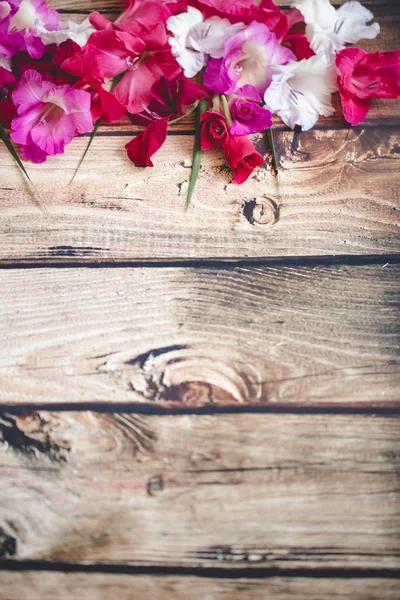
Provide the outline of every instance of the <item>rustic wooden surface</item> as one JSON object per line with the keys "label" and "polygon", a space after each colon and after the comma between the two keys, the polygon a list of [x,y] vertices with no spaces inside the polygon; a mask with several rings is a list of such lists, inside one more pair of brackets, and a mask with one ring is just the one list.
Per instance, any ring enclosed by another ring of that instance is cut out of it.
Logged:
{"label": "rustic wooden surface", "polygon": [[397,481],[400,462],[400,420],[370,415],[354,416],[349,423],[347,416],[263,414],[176,416],[147,417],[124,413],[108,414],[39,411],[33,415],[13,417],[3,412],[0,423],[3,439],[0,472],[4,487],[0,503],[3,525],[0,531],[6,556],[19,560],[39,560],[67,563],[100,563],[229,569],[246,567],[307,568],[347,568],[350,560],[353,568],[397,568],[399,557],[399,545],[393,534],[400,524]]}
{"label": "rustic wooden surface", "polygon": [[[399,600],[400,496],[398,483],[400,448],[400,320],[399,158],[400,102],[375,101],[363,127],[349,129],[339,114],[321,121],[314,131],[298,134],[275,122],[277,151],[283,166],[278,184],[268,170],[267,148],[261,135],[253,139],[267,161],[243,187],[235,186],[219,152],[206,153],[191,210],[184,212],[193,141],[193,120],[189,117],[173,129],[152,170],[135,169],[127,160],[123,145],[138,132],[128,121],[101,128],[74,184],[67,186],[88,139],[75,139],[64,155],[28,169],[46,202],[47,213],[40,212],[4,147],[0,147],[0,292],[0,600],[108,600],[112,598],[154,600],[326,600]],[[367,49],[391,50],[400,46],[400,4],[391,0],[364,0],[382,26],[380,38],[362,44]],[[119,0],[52,0],[67,18],[82,19],[93,9],[116,15],[122,4]]]}
{"label": "rustic wooden surface", "polygon": [[159,403],[164,406],[243,405],[292,406],[400,406],[399,387],[400,332],[398,327],[400,266],[386,256],[373,265],[298,266],[264,266],[212,268],[149,268],[0,270],[0,286],[3,290],[0,311],[0,323],[4,336],[0,357],[0,401],[7,404],[84,403]]}
{"label": "rustic wooden surface", "polygon": [[398,581],[380,578],[359,579],[337,578],[333,579],[323,578],[318,579],[286,577],[272,577],[268,579],[216,579],[204,577],[142,576],[67,573],[3,573],[2,588],[2,600],[75,600],[80,597],[89,600],[109,600],[114,597],[120,600],[131,600],[137,598],[144,600],[162,600],[169,598],[180,600],[188,600],[188,589],[192,600],[241,600],[245,599],[262,600],[269,598],[276,600],[320,600],[326,598],[360,600],[371,600],[382,598],[389,600],[398,600]]}

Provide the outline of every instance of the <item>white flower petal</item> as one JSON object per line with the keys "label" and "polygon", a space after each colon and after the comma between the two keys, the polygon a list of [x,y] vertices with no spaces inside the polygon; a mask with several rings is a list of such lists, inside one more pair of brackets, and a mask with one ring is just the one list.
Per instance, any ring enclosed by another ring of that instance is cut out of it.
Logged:
{"label": "white flower petal", "polygon": [[88,17],[82,23],[78,24],[71,21],[70,20],[60,23],[60,29],[56,31],[49,31],[43,27],[38,26],[37,29],[41,39],[45,45],[55,43],[58,45],[69,39],[71,39],[81,47],[85,46],[90,36],[95,30],[92,26]]}
{"label": "white flower petal", "polygon": [[311,129],[316,123],[320,115],[329,116],[335,112],[331,102],[331,94],[337,90],[337,74],[334,66],[330,64],[325,57],[317,55],[298,62],[292,61],[285,65],[271,67],[272,73],[272,82],[265,93],[264,100],[267,108],[281,117],[285,124],[293,129],[298,124],[303,130]]}
{"label": "white flower petal", "polygon": [[4,56],[0,54],[0,68],[3,68],[11,72],[12,71],[11,60],[12,59],[8,59]]}
{"label": "white flower petal", "polygon": [[320,54],[325,54],[332,57],[337,52],[344,48],[347,43],[355,43],[364,38],[373,39],[378,35],[380,28],[378,24],[367,25],[373,18],[373,14],[357,1],[346,2],[337,10],[330,4],[329,0],[295,0],[293,4],[303,15],[306,25],[306,34],[315,53]]}
{"label": "white flower petal", "polygon": [[214,16],[197,25],[191,29],[188,38],[189,45],[194,49],[205,53],[209,55],[213,58],[221,58],[224,53],[224,47],[225,41],[232,37],[240,31],[247,27],[242,23],[232,24],[227,19]]}
{"label": "white flower petal", "polygon": [[191,29],[197,25],[203,22],[203,14],[198,10],[189,6],[187,12],[172,16],[167,21],[167,28],[173,35],[177,43],[182,47],[186,47],[189,34]]}
{"label": "white flower petal", "polygon": [[204,67],[206,63],[206,58],[204,53],[183,47],[176,43],[175,38],[170,38],[169,42],[171,46],[172,53],[183,70],[186,77],[191,78],[197,75]]}

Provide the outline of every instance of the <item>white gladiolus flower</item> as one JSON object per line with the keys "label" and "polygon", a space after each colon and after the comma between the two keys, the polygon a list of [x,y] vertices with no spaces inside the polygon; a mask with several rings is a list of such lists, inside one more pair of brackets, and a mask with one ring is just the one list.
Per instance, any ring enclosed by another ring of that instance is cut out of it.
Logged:
{"label": "white gladiolus flower", "polygon": [[379,34],[380,28],[378,23],[367,25],[374,17],[370,11],[357,1],[350,1],[340,6],[337,10],[331,5],[329,0],[295,0],[293,4],[303,15],[306,25],[306,34],[311,47],[316,54],[325,54],[332,57],[337,52],[343,49],[347,43],[356,43],[361,39],[373,39]]}
{"label": "white gladiolus flower", "polygon": [[85,46],[90,36],[95,30],[92,26],[88,17],[82,23],[78,24],[71,21],[60,22],[60,29],[55,31],[49,31],[43,27],[38,27],[38,34],[45,45],[55,43],[58,45],[67,40],[67,39],[71,39],[81,47]]}
{"label": "white gladiolus flower", "polygon": [[170,17],[167,22],[167,28],[174,35],[169,40],[173,54],[184,71],[186,77],[191,78],[201,71],[206,64],[209,56],[220,59],[223,55],[225,41],[246,27],[243,23],[231,24],[229,20],[214,16],[204,21],[202,13],[198,10],[189,6],[187,12]]}
{"label": "white gladiolus flower", "polygon": [[320,115],[325,116],[331,116],[335,111],[331,103],[331,96],[337,89],[337,75],[335,67],[323,56],[318,55],[297,62],[291,61],[285,65],[271,67],[272,73],[272,81],[265,93],[264,100],[267,108],[278,115],[286,125],[293,129],[298,124],[303,131],[311,129],[316,123]]}

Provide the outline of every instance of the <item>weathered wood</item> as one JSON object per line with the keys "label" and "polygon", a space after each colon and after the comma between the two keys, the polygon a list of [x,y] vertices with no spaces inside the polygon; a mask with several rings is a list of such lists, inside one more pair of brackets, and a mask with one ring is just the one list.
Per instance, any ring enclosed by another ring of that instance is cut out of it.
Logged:
{"label": "weathered wood", "polygon": [[398,325],[400,267],[382,260],[381,264],[368,266],[221,268],[86,269],[0,270],[1,305],[0,310],[1,345],[0,352],[0,402],[9,404],[44,403],[114,402],[151,403],[173,406],[232,405],[236,404],[398,406],[400,381],[399,358],[400,337]]}
{"label": "weathered wood", "polygon": [[[97,136],[73,186],[67,186],[87,143],[86,138],[75,139],[65,154],[40,165],[29,165],[29,171],[47,204],[48,212],[44,213],[35,204],[18,168],[4,147],[0,149],[0,193],[2,205],[0,260],[31,260],[125,260],[265,256],[396,253],[400,248],[398,231],[400,222],[399,199],[400,172],[399,133],[397,129],[314,131],[298,134],[279,132],[276,136],[276,143],[283,167],[278,183],[268,170],[260,169],[242,186],[236,185],[221,153],[216,151],[206,153],[191,208],[186,214],[184,208],[190,173],[193,136],[170,136],[156,158],[154,169],[137,169],[129,162],[124,147],[130,136]],[[265,139],[255,136],[256,147],[266,153]]]}
{"label": "weathered wood", "polygon": [[153,402],[197,406],[205,404],[342,405],[392,406],[399,404],[399,266],[386,264],[372,266],[292,267],[204,269],[129,269],[0,271],[2,302],[0,317],[3,341],[0,353],[0,401],[9,404],[67,402]]}
{"label": "weathered wood", "polygon": [[1,428],[3,440],[0,450],[0,526],[4,558],[75,563],[234,568],[243,567],[309,568],[396,569],[400,566],[400,526],[398,477],[400,454],[399,419],[369,416],[279,415],[244,415],[142,417],[128,414],[69,413],[39,412],[22,416],[2,415]]}
{"label": "weathered wood", "polygon": [[327,598],[343,598],[354,600],[398,600],[398,582],[381,578],[362,579],[358,578],[344,579],[274,577],[266,579],[214,579],[201,577],[145,576],[35,572],[20,573],[0,572],[0,580],[2,600],[75,600],[80,597],[86,600],[109,600],[114,597],[120,600],[131,600],[136,597],[142,600],[187,600],[189,596],[193,600],[264,600],[269,597],[278,600],[319,600]]}

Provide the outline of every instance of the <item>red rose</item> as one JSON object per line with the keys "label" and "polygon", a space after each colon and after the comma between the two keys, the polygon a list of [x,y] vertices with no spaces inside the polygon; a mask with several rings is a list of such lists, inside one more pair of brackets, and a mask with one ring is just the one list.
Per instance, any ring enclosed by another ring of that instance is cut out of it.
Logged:
{"label": "red rose", "polygon": [[201,130],[200,137],[201,149],[204,151],[217,147],[224,147],[228,140],[229,136],[229,128],[225,116],[220,113],[212,111],[206,111],[201,118]]}
{"label": "red rose", "polygon": [[254,145],[248,137],[244,136],[230,136],[225,147],[225,156],[227,161],[234,172],[234,181],[239,184],[244,183],[258,165],[259,167],[263,162],[263,158],[259,153],[255,151]]}

